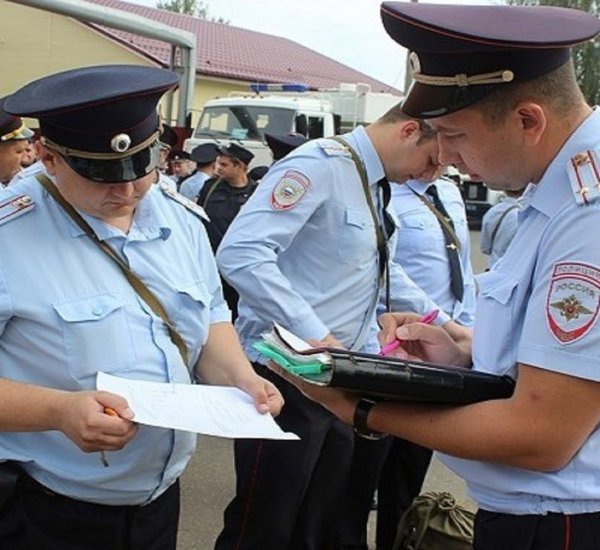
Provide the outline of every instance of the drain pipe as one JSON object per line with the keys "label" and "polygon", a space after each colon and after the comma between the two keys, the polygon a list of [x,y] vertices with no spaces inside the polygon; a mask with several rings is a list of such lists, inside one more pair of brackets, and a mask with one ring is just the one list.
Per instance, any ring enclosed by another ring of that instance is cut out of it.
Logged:
{"label": "drain pipe", "polygon": [[[171,69],[174,69],[175,48],[179,46],[181,54],[181,67],[182,71],[179,94],[177,126],[185,127],[187,114],[191,111],[194,91],[196,70],[196,37],[193,33],[169,26],[138,15],[80,0],[6,0],[11,2],[71,17],[80,21],[98,24],[170,43],[171,47]],[[168,112],[171,113],[173,98],[171,94]]]}

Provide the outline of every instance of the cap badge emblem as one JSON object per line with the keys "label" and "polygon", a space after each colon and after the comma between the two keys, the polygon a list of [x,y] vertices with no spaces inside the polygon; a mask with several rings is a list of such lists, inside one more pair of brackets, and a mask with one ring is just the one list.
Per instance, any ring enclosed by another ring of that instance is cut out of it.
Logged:
{"label": "cap badge emblem", "polygon": [[417,74],[421,73],[422,67],[421,68],[421,63],[417,53],[415,52],[410,52],[408,60],[410,69],[412,74]]}
{"label": "cap badge emblem", "polygon": [[120,153],[124,153],[130,148],[131,144],[131,139],[129,135],[123,133],[116,135],[111,139],[110,143],[111,149],[115,152]]}

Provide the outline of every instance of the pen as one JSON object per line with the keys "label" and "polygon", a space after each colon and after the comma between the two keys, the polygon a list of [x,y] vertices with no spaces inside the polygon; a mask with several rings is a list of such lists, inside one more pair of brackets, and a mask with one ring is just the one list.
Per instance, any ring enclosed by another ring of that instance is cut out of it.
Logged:
{"label": "pen", "polygon": [[[104,450],[100,451],[100,458],[102,463],[104,467],[109,467],[109,462],[108,462],[106,454]],[[118,414],[113,408],[107,407],[104,408],[104,413],[110,416],[118,417]]]}
{"label": "pen", "polygon": [[[379,353],[380,356],[385,356],[396,349],[403,344],[403,340],[397,339],[382,347]],[[435,321],[440,311],[436,309],[429,312],[421,317],[417,322],[427,324],[431,324]]]}

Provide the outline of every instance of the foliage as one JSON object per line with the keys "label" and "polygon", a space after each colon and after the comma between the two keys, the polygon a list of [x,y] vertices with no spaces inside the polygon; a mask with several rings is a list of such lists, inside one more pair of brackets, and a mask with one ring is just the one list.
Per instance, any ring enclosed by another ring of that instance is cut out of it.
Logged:
{"label": "foliage", "polygon": [[[588,102],[592,105],[600,104],[600,39],[597,39],[593,42],[588,42],[574,48],[573,53],[578,80],[582,90]],[[591,13],[600,17],[600,0],[507,0],[508,4],[519,5],[539,5],[565,7],[577,9]]]}
{"label": "foliage", "polygon": [[158,1],[156,8],[164,10],[189,15],[208,20],[220,23],[228,24],[230,22],[221,17],[209,17],[209,9],[208,2],[201,0],[166,0],[164,1]]}

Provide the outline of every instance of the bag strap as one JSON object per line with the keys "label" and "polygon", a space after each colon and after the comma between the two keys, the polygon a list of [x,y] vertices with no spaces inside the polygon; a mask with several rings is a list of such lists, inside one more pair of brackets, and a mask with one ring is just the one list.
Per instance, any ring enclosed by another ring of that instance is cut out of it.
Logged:
{"label": "bag strap", "polygon": [[436,217],[443,228],[451,237],[454,243],[458,250],[460,250],[461,246],[460,240],[458,238],[454,229],[451,225],[448,220],[435,206],[431,201],[427,199],[422,195],[418,193],[409,186],[409,188],[421,201]]}
{"label": "bag strap", "polygon": [[499,229],[502,223],[508,214],[509,212],[513,210],[519,206],[518,204],[514,204],[504,211],[496,225],[492,233],[490,240],[490,249],[492,249],[496,237]]}
{"label": "bag strap", "polygon": [[202,202],[201,206],[206,209],[206,204],[207,204],[210,197],[214,192],[219,184],[220,184],[222,180],[220,178],[216,178],[216,179],[210,187],[202,199],[201,200],[202,191],[204,190],[204,186],[203,188],[199,194],[197,200],[198,205],[200,202],[198,201],[202,200]]}
{"label": "bag strap", "polygon": [[166,326],[170,337],[172,341],[178,349],[183,361],[187,366],[188,358],[188,352],[186,344],[181,335],[177,332],[166,311],[158,299],[144,283],[117,254],[106,242],[100,240],[92,228],[75,209],[71,204],[67,202],[57,189],[53,182],[45,174],[39,174],[35,177],[40,183],[63,209],[73,220],[99,248],[117,264],[135,291],[150,308],[154,313],[162,319]]}
{"label": "bag strap", "polygon": [[387,260],[387,253],[385,252],[386,240],[377,215],[369,187],[368,180],[365,168],[356,151],[350,145],[347,141],[340,137],[335,136],[328,139],[333,140],[341,144],[350,153],[360,178],[365,196],[374,224],[376,233],[377,243],[380,258],[380,262],[385,262],[379,266],[382,274],[383,274]]}

